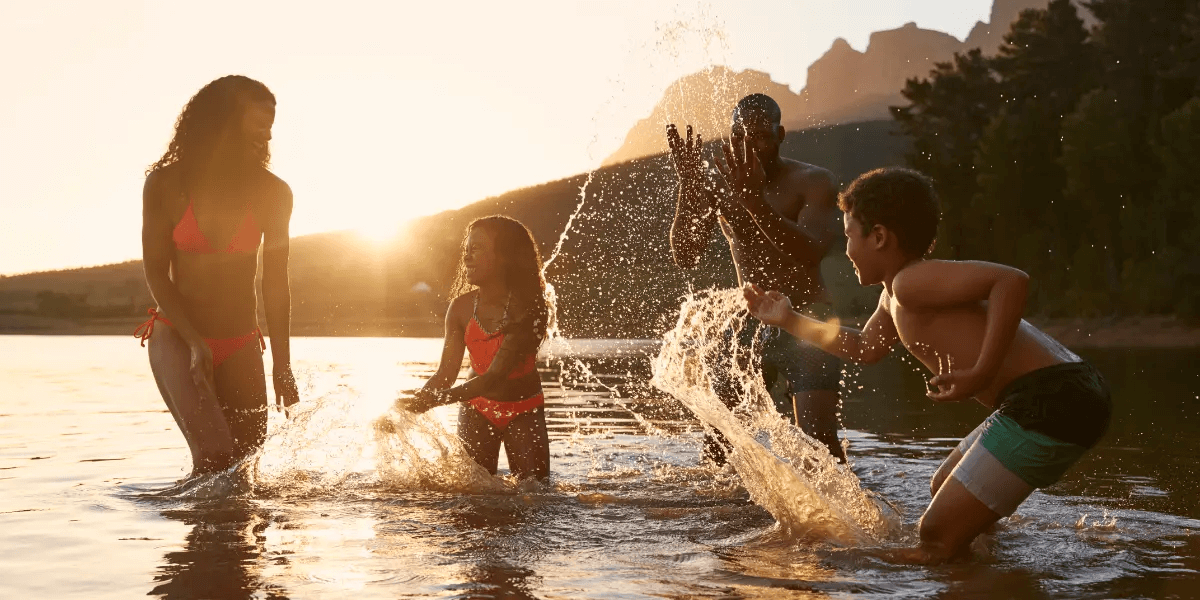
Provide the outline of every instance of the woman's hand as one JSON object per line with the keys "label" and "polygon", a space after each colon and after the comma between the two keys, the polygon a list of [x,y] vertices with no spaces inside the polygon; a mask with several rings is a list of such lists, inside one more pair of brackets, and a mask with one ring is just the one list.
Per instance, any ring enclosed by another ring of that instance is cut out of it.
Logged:
{"label": "woman's hand", "polygon": [[764,323],[776,326],[784,326],[792,313],[792,305],[789,298],[777,291],[773,290],[765,292],[755,284],[748,283],[742,288],[751,314]]}
{"label": "woman's hand", "polygon": [[193,381],[198,391],[201,402],[217,402],[217,394],[215,388],[212,353],[207,343],[201,339],[187,342],[190,352],[190,361],[189,370]]}
{"label": "woman's hand", "polygon": [[284,364],[273,366],[273,387],[275,391],[277,406],[287,413],[287,409],[299,402],[298,390],[294,375],[290,364]]}

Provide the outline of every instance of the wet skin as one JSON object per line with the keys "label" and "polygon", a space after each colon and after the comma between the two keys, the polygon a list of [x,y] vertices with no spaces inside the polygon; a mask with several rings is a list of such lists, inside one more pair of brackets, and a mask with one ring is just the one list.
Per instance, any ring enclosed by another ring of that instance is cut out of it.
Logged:
{"label": "wet skin", "polygon": [[485,373],[472,372],[467,381],[453,388],[466,352],[465,331],[473,318],[485,332],[496,332],[503,326],[506,316],[511,320],[520,320],[520,307],[532,305],[530,300],[513,295],[504,283],[501,261],[496,253],[494,235],[481,228],[472,228],[468,234],[463,260],[467,282],[479,288],[455,298],[446,313],[444,346],[438,369],[420,391],[398,401],[406,409],[421,413],[441,404],[464,403],[459,410],[458,433],[472,459],[491,473],[496,474],[500,445],[504,446],[512,474],[520,478],[547,479],[550,469],[549,444],[544,411],[541,407],[518,415],[501,430],[465,401],[481,396],[498,401],[517,401],[525,399],[510,393],[515,383],[507,377],[527,358],[530,351],[536,352],[539,340],[518,331],[507,332],[494,359]]}
{"label": "wet skin", "polygon": [[226,250],[249,212],[262,231],[263,296],[274,363],[272,371],[278,400],[287,407],[299,400],[290,366],[289,328],[290,296],[287,271],[292,193],[285,183],[258,164],[257,155],[265,149],[274,119],[274,104],[247,102],[241,120],[224,132],[213,160],[205,169],[192,169],[187,182],[179,164],[164,167],[147,176],[143,196],[143,257],[147,282],[161,312],[173,325],[158,323],[149,342],[151,363],[159,389],[192,449],[194,474],[222,470],[259,448],[265,436],[267,399],[261,350],[255,338],[215,367],[205,339],[227,339],[247,335],[258,327],[255,286],[258,264],[258,252],[192,253],[178,250],[171,235],[190,204],[199,229],[213,249]]}
{"label": "wet skin", "polygon": [[[868,364],[880,361],[898,341],[934,373],[929,394],[934,401],[956,401],[973,397],[986,407],[995,408],[998,392],[1014,379],[1039,368],[1081,360],[1075,354],[1022,319],[1028,277],[1017,269],[986,262],[925,260],[907,255],[899,249],[896,235],[879,224],[865,231],[856,216],[846,213],[844,220],[848,254],[862,285],[884,284],[877,309],[861,330],[822,323],[795,313],[784,295],[748,285],[745,293],[752,312],[765,322],[775,324],[847,360]],[[970,542],[1002,517],[973,496],[956,478],[949,476],[962,457],[956,448],[936,472],[930,484],[932,499],[919,524],[920,546],[884,554],[892,561],[926,564],[938,563],[964,555]]]}
{"label": "wet skin", "polygon": [[[680,183],[678,201],[670,239],[673,259],[681,268],[695,268],[712,237],[716,224],[728,240],[739,285],[752,284],[782,291],[798,305],[829,301],[820,273],[820,262],[841,236],[840,212],[836,205],[836,187],[831,173],[823,168],[778,156],[785,131],[780,125],[757,118],[743,119],[735,113],[723,167],[721,177],[710,177],[701,163],[702,140],[698,136],[693,140],[690,125],[684,140],[672,124],[666,132]],[[833,455],[844,461],[845,454],[837,438],[838,390],[812,390],[793,393],[795,424],[824,443]],[[745,165],[750,156],[760,168],[756,178],[749,171],[730,173],[731,168]],[[710,443],[705,448],[718,448]]]}

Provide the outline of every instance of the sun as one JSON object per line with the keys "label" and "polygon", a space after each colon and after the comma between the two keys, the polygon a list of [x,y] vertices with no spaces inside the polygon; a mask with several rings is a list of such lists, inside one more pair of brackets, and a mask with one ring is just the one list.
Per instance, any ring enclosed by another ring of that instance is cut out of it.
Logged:
{"label": "sun", "polygon": [[393,240],[399,235],[399,225],[393,222],[383,221],[367,224],[355,228],[355,232],[361,236],[377,243],[385,243]]}

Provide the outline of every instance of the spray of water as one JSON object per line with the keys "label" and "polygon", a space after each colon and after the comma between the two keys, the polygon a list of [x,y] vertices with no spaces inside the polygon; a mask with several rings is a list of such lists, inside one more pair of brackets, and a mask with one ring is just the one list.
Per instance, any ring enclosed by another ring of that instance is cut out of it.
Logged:
{"label": "spray of water", "polygon": [[[770,511],[784,531],[795,537],[827,540],[846,545],[861,545],[884,539],[898,524],[898,519],[861,486],[856,476],[845,465],[839,465],[823,445],[784,420],[776,411],[761,376],[761,366],[753,358],[754,352],[737,347],[737,336],[724,335],[728,331],[738,331],[749,325],[739,289],[701,292],[684,299],[676,327],[665,335],[662,348],[653,365],[653,385],[681,400],[706,425],[721,432],[734,448],[728,458],[754,501]],[[717,369],[732,369],[732,377],[738,382],[740,402],[733,412],[712,391]]]}

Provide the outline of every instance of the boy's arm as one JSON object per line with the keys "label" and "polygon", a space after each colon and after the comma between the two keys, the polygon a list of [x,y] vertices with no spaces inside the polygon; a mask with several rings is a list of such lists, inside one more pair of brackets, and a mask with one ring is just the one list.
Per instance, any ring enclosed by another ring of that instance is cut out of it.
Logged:
{"label": "boy's arm", "polygon": [[861,331],[833,323],[826,323],[800,314],[793,310],[789,299],[777,291],[764,292],[754,284],[748,284],[744,290],[752,314],[765,323],[781,327],[794,336],[810,343],[846,361],[869,364],[877,362],[888,354],[898,338],[892,319],[884,304],[885,295],[882,293],[876,310]]}
{"label": "boy's arm", "polygon": [[982,301],[988,302],[984,336],[977,361],[971,368],[937,375],[929,381],[938,390],[929,394],[932,399],[939,401],[955,401],[969,398],[992,382],[1015,336],[1024,312],[1028,288],[1028,275],[1018,269],[999,264],[977,261],[924,261],[902,270],[893,281],[893,294],[900,305],[917,310],[937,310]]}

